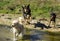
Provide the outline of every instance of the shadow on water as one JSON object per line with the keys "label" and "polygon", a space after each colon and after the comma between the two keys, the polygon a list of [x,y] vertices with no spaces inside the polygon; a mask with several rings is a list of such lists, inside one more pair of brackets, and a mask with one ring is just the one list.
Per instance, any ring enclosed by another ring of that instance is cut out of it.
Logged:
{"label": "shadow on water", "polygon": [[40,40],[40,39],[37,34],[35,35],[25,35],[23,36],[23,40],[31,40],[29,39],[34,40]]}
{"label": "shadow on water", "polygon": [[0,24],[0,30],[2,28],[6,30],[10,31],[10,30],[12,27],[8,25],[2,24]]}
{"label": "shadow on water", "polygon": [[45,40],[48,41],[60,41],[60,32],[49,32],[49,30],[45,36]]}
{"label": "shadow on water", "polygon": [[30,35],[24,35],[23,38],[23,40],[29,40],[30,39]]}
{"label": "shadow on water", "polygon": [[37,40],[41,41],[44,40],[44,36],[46,33],[42,31],[37,30],[33,30],[31,37],[31,41],[39,41]]}
{"label": "shadow on water", "polygon": [[11,28],[11,26],[3,24],[0,24],[0,27],[4,28],[3,27]]}
{"label": "shadow on water", "polygon": [[48,26],[45,25],[45,24],[38,22],[35,24],[35,28],[38,27],[40,27],[42,29],[47,28],[47,29],[52,27]]}
{"label": "shadow on water", "polygon": [[40,35],[35,34],[37,35],[31,35],[31,41],[41,40],[39,36]]}
{"label": "shadow on water", "polygon": [[11,26],[3,24],[0,24],[0,41],[12,41],[11,37],[12,39],[12,33],[10,32]]}
{"label": "shadow on water", "polygon": [[28,40],[33,41],[42,40],[44,36],[42,35],[47,34],[45,32],[33,29],[32,31],[31,29],[31,34],[27,35],[24,35],[23,40]]}

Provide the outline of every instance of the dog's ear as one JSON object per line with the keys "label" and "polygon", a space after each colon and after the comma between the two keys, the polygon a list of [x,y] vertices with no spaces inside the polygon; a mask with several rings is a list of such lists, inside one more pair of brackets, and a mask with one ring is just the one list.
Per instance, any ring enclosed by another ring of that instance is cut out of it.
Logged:
{"label": "dog's ear", "polygon": [[28,4],[27,7],[28,9],[30,6],[30,4]]}
{"label": "dog's ear", "polygon": [[21,7],[24,9],[24,7],[22,5]]}
{"label": "dog's ear", "polygon": [[22,8],[26,7],[24,6],[26,5],[22,5]]}

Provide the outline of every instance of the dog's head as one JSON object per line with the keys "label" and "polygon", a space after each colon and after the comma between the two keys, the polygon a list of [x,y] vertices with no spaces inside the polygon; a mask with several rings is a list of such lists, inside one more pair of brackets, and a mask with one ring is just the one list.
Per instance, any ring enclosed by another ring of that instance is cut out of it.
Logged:
{"label": "dog's head", "polygon": [[30,4],[26,5],[24,5],[22,6],[23,10],[23,12],[28,13],[29,12]]}
{"label": "dog's head", "polygon": [[18,24],[18,20],[14,20],[13,22],[12,20],[12,27],[14,27]]}

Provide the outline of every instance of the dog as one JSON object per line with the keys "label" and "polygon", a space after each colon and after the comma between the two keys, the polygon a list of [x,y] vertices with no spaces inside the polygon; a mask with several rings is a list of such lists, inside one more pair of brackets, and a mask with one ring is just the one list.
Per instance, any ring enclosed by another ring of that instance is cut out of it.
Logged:
{"label": "dog", "polygon": [[56,14],[55,13],[51,13],[50,17],[50,21],[48,26],[50,26],[51,23],[53,23],[55,28],[56,18]]}
{"label": "dog", "polygon": [[16,38],[19,37],[20,37],[21,40],[24,35],[24,28],[22,20],[23,22],[23,18],[21,17],[20,16],[18,20],[13,20],[12,23],[12,27],[13,33],[14,41],[19,39]]}
{"label": "dog", "polygon": [[27,23],[29,23],[29,22],[31,19],[31,13],[30,4],[26,5],[28,6],[24,5],[22,6],[23,16]]}

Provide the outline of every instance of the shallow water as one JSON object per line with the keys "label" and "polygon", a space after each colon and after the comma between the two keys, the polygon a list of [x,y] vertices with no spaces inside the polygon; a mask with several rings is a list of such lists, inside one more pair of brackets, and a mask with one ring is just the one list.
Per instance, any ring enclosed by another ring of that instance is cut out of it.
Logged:
{"label": "shallow water", "polygon": [[60,41],[60,32],[47,32],[47,34],[45,36],[45,40],[48,41]]}
{"label": "shallow water", "polygon": [[[23,40],[17,40],[20,41],[60,41],[60,32],[55,32],[43,31],[34,29],[30,30],[28,29],[27,28],[26,33],[23,38]],[[10,30],[5,27],[3,28],[4,27],[0,27],[0,41],[12,41],[12,33],[9,31]]]}
{"label": "shallow water", "polygon": [[[28,35],[25,35],[24,38],[24,40],[18,40],[21,41],[60,41],[60,33],[58,32],[49,32],[45,31],[44,33],[44,31],[34,30],[29,31],[32,32]],[[27,32],[29,33],[28,30]]]}

